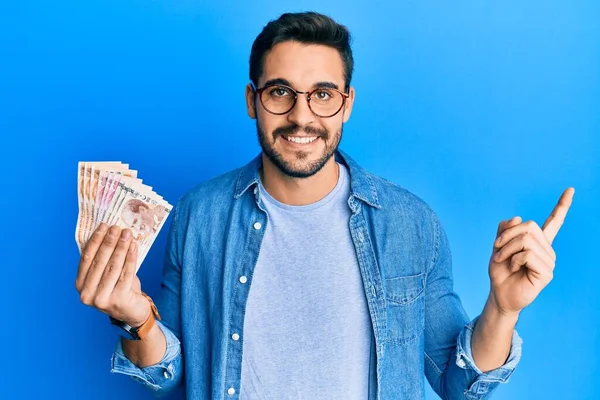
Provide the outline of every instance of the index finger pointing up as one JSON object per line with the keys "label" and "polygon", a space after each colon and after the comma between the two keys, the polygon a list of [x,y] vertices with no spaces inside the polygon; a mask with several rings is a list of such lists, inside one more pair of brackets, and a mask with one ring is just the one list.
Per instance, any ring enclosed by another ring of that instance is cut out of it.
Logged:
{"label": "index finger pointing up", "polygon": [[570,187],[564,191],[552,212],[543,225],[542,229],[549,242],[552,243],[565,220],[566,215],[571,205],[575,189]]}

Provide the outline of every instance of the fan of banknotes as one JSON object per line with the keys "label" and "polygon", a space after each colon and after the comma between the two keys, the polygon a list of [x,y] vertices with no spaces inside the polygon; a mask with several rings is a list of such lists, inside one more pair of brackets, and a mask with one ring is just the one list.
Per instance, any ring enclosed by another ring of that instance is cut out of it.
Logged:
{"label": "fan of banknotes", "polygon": [[131,230],[133,238],[138,244],[138,270],[173,207],[137,177],[137,171],[129,169],[129,165],[118,162],[78,162],[78,193],[79,209],[75,237],[80,253],[95,230],[102,222]]}

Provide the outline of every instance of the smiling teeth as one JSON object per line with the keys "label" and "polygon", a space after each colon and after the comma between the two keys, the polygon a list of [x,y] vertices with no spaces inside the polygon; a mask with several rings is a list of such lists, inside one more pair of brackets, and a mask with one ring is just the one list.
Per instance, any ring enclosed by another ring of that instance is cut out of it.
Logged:
{"label": "smiling teeth", "polygon": [[295,143],[302,144],[306,144],[311,143],[319,137],[286,137],[284,136],[287,140]]}

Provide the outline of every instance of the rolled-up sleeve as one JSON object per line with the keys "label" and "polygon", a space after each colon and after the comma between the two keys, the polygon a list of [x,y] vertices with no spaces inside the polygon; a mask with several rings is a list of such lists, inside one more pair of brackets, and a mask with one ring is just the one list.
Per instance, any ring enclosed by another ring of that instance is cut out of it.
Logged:
{"label": "rolled-up sleeve", "polygon": [[485,395],[499,383],[506,383],[514,371],[520,360],[521,356],[522,341],[516,329],[514,330],[511,343],[510,353],[505,364],[493,370],[482,372],[477,366],[472,355],[471,344],[474,328],[480,316],[478,316],[465,326],[457,338],[456,364],[459,368],[472,370],[475,374],[474,379],[467,392],[474,398],[479,399],[481,395]]}
{"label": "rolled-up sleeve", "polygon": [[166,351],[161,361],[157,364],[141,368],[132,363],[126,356],[123,350],[121,338],[117,342],[116,347],[111,360],[111,372],[127,375],[137,382],[141,383],[148,388],[157,393],[157,395],[169,392],[177,386],[182,378],[182,365],[181,346],[180,342],[172,332],[159,321],[156,322],[164,334],[166,339]]}

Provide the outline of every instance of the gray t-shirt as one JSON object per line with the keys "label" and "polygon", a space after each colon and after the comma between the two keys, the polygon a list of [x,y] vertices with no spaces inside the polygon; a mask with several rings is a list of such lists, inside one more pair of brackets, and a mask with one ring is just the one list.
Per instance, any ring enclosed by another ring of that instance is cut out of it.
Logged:
{"label": "gray t-shirt", "polygon": [[240,398],[246,400],[317,399],[368,399],[372,330],[362,281],[349,229],[350,210],[347,202],[350,191],[350,182],[346,168],[339,163],[340,169],[338,183],[328,195],[316,203],[304,206],[290,206],[277,201],[269,195],[260,183],[259,188],[269,218],[253,277],[246,308],[243,338],[243,354]]}

